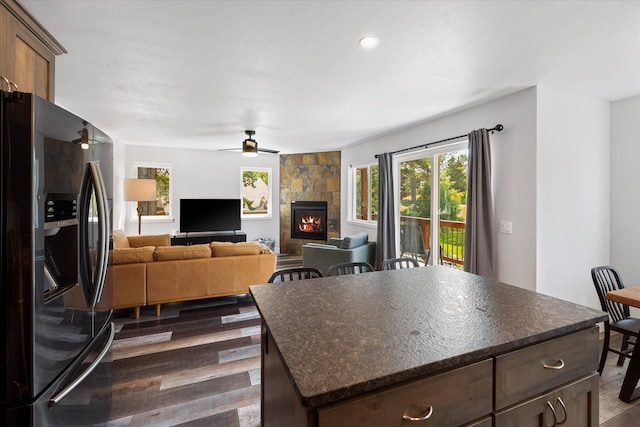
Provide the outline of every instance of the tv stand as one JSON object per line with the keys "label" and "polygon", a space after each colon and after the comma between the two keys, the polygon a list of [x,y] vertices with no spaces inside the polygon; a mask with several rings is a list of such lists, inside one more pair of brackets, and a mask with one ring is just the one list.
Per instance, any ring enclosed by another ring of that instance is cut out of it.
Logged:
{"label": "tv stand", "polygon": [[246,233],[242,231],[232,231],[197,232],[181,233],[171,237],[171,246],[180,245],[185,245],[187,246],[197,244],[205,244],[213,241],[228,242],[246,242]]}

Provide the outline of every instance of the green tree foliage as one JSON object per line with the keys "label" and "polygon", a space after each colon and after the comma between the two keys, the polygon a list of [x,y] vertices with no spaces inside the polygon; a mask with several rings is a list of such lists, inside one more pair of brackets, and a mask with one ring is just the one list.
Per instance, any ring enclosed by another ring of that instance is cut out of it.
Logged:
{"label": "green tree foliage", "polygon": [[[454,152],[438,156],[439,169],[440,173],[439,212],[441,219],[457,221],[461,220],[461,205],[466,204],[467,168],[467,155]],[[426,218],[430,218],[431,206],[431,158],[424,158],[401,163],[400,169],[401,177],[401,202],[400,211],[402,215]]]}
{"label": "green tree foliage", "polygon": [[370,181],[371,185],[371,202],[372,220],[377,220],[378,216],[378,200],[379,196],[378,173],[378,165],[372,165],[370,168],[371,177]]}
{"label": "green tree foliage", "polygon": [[143,203],[143,215],[169,215],[170,197],[170,168],[138,167],[138,178],[149,179],[155,179],[156,183],[156,190],[157,202],[147,202]]}
{"label": "green tree foliage", "polygon": [[255,184],[258,178],[261,178],[265,184],[269,185],[268,179],[268,175],[269,175],[267,171],[243,171],[243,186],[248,187],[255,188]]}

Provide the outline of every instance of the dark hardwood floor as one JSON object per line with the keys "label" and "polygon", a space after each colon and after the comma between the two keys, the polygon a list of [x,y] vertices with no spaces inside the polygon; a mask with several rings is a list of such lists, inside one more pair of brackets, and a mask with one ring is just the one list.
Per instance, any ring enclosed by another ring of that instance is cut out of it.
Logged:
{"label": "dark hardwood floor", "polygon": [[260,422],[260,317],[250,296],[246,295],[185,303],[167,304],[162,306],[162,316],[156,319],[153,307],[143,308],[139,321],[127,309],[116,314],[116,334],[111,353],[112,391],[112,414],[108,425],[119,426],[258,426]]}
{"label": "dark hardwood floor", "polygon": [[[111,416],[107,426],[208,426],[253,427],[260,425],[260,317],[250,296],[242,295],[193,302],[162,305],[162,317],[156,319],[154,307],[143,307],[139,321],[134,319],[132,310],[120,310],[115,316],[117,331],[111,354],[112,396]],[[625,427],[640,426],[640,400],[629,405],[617,398],[628,361],[623,367],[614,366],[617,358],[610,354],[600,382],[600,425],[606,427]]]}

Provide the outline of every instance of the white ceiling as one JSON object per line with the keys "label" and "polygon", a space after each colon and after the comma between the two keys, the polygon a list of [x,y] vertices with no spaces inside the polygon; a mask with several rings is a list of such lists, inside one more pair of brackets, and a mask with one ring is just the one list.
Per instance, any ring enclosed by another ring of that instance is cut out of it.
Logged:
{"label": "white ceiling", "polygon": [[[102,1],[20,0],[23,4],[69,51],[56,59],[56,102],[92,122],[121,143],[211,149],[240,147],[244,129],[254,129],[260,147],[296,152],[332,150],[537,84],[611,101],[640,94],[640,1],[193,1]],[[368,33],[381,39],[378,48],[369,52],[359,47],[358,40]]]}

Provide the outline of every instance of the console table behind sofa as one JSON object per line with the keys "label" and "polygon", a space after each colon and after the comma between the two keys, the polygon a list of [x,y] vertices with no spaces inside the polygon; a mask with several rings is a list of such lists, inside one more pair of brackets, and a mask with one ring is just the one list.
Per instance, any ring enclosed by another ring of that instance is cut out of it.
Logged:
{"label": "console table behind sofa", "polygon": [[171,246],[182,245],[189,245],[209,243],[214,241],[223,242],[246,242],[246,233],[241,231],[219,231],[215,232],[182,233],[171,237]]}

